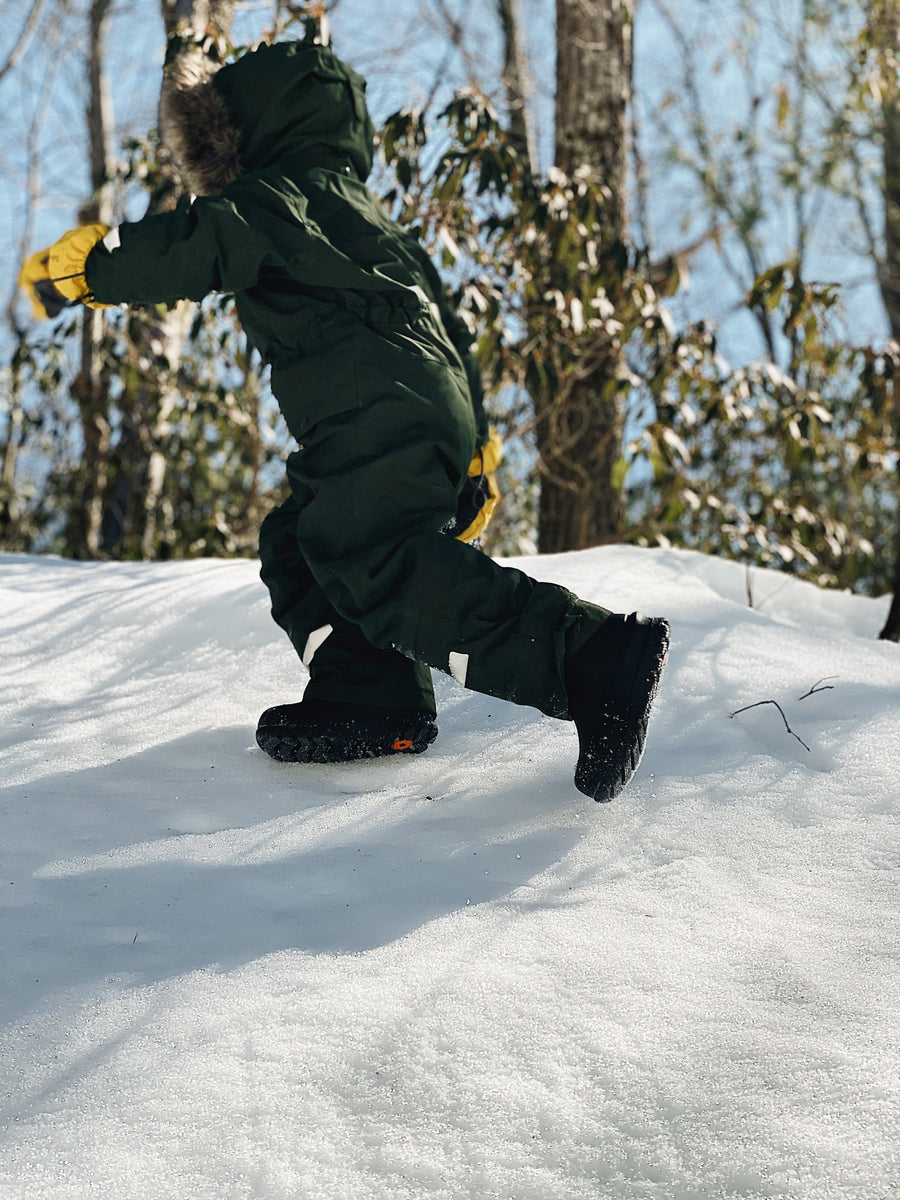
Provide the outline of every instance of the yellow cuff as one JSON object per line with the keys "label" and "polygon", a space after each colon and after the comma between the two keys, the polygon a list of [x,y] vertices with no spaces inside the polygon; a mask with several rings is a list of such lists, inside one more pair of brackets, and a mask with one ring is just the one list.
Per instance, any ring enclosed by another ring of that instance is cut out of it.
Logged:
{"label": "yellow cuff", "polygon": [[64,234],[49,250],[49,275],[57,290],[67,299],[79,301],[93,308],[109,307],[92,300],[85,277],[85,264],[88,256],[96,244],[104,238],[109,231],[109,227],[102,224],[93,224],[79,227]]}
{"label": "yellow cuff", "polygon": [[487,499],[470,525],[463,531],[457,535],[457,539],[466,543],[476,540],[483,532],[489,523],[500,497],[495,474],[487,476],[489,487]]}
{"label": "yellow cuff", "polygon": [[35,253],[28,258],[21,268],[18,278],[18,284],[28,295],[35,317],[43,318],[47,316],[46,310],[40,301],[34,285],[40,282],[50,279],[49,264],[49,249],[45,249]]}
{"label": "yellow cuff", "polygon": [[467,528],[457,535],[457,539],[467,543],[473,541],[481,535],[489,523],[500,497],[500,491],[496,473],[502,458],[502,441],[496,429],[491,428],[488,442],[484,446],[477,448],[468,470],[469,477],[485,477],[488,489],[487,497],[475,518]]}
{"label": "yellow cuff", "polygon": [[502,459],[502,440],[497,430],[491,426],[488,442],[484,446],[477,448],[469,467],[468,476],[479,476],[483,474],[492,474],[496,472]]}

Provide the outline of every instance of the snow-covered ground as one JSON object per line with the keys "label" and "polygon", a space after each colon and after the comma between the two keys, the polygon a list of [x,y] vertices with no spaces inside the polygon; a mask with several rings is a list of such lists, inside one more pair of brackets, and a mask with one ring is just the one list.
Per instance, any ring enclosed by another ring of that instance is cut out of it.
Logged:
{"label": "snow-covered ground", "polygon": [[100,565],[10,556],[0,558],[0,745],[2,749],[0,1195],[5,1200],[418,1200],[694,1200],[701,1197],[884,1200],[900,1195],[900,647],[874,640],[888,606],[754,571],[749,608],[743,568],[694,554],[618,547],[516,563],[610,607],[669,616],[674,640],[642,768],[624,796],[602,807],[573,790],[573,727],[438,681],[441,737],[424,756],[334,767],[276,765],[255,748],[253,730],[262,707],[299,696],[304,676],[269,612],[254,563],[203,561],[166,565]]}

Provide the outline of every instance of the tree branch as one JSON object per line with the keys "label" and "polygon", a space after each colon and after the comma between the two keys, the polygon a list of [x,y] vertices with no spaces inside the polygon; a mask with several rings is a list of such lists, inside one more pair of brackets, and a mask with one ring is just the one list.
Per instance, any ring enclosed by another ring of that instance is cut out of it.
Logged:
{"label": "tree branch", "polygon": [[6,61],[0,68],[0,80],[15,66],[24,52],[27,43],[39,20],[45,0],[34,0],[19,36],[8,56]]}

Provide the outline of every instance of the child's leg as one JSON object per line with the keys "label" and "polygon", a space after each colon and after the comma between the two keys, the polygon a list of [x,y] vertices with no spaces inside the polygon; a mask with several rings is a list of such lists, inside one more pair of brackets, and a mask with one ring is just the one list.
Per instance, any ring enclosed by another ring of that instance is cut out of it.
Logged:
{"label": "child's leg", "polygon": [[266,517],[260,533],[261,575],[271,594],[273,619],[286,631],[310,676],[303,698],[307,701],[325,701],[435,713],[434,695],[429,668],[389,648],[377,648],[367,640],[360,629],[338,615],[314,579],[297,541],[298,503],[293,497]]}
{"label": "child's leg", "polygon": [[302,449],[290,457],[287,470],[297,502],[297,535],[305,561],[329,602],[375,646],[399,649],[409,657],[449,673],[469,688],[534,707],[556,717],[570,717],[566,679],[566,662],[603,626],[609,611],[582,601],[558,585],[539,583],[438,532],[455,511],[458,479],[451,476],[455,465],[429,423],[428,406],[389,395],[366,408],[321,421]]}
{"label": "child's leg", "polygon": [[302,700],[269,708],[261,715],[256,733],[258,744],[275,760],[294,762],[336,762],[389,754],[422,752],[437,735],[433,690],[429,669],[389,648],[375,648],[358,628],[337,614],[313,578],[297,542],[298,503],[293,497],[264,521],[260,537],[262,576],[271,593],[273,616],[289,635],[310,676]]}
{"label": "child's leg", "polygon": [[[458,483],[465,466],[435,431],[442,423],[429,421],[430,404],[388,395],[369,406],[323,420],[311,430],[304,447],[289,458],[288,473],[296,503],[296,536],[305,564],[332,608],[372,645],[446,671],[468,687],[574,721],[580,744],[574,780],[578,789],[597,800],[611,800],[632,777],[643,751],[651,705],[666,657],[669,631],[663,619],[621,618],[552,584],[539,583],[438,532],[455,512]],[[368,754],[422,749],[436,732],[432,724],[417,742],[398,739]],[[323,754],[332,762],[332,728],[322,729]],[[364,739],[369,737],[364,717],[348,725]],[[303,746],[316,750],[315,734]]]}

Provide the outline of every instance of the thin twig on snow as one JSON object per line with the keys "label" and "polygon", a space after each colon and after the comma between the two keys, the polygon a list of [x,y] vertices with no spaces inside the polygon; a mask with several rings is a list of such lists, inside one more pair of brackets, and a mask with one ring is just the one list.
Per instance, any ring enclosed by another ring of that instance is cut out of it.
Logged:
{"label": "thin twig on snow", "polygon": [[777,701],[771,700],[763,700],[739,709],[729,714],[732,719],[741,713],[753,708],[770,704],[775,706],[781,715],[786,729],[809,753],[810,748],[791,728],[784,712],[781,706]]}
{"label": "thin twig on snow", "polygon": [[838,678],[837,674],[822,678],[805,693],[797,699],[801,701],[812,695],[825,690],[834,690],[834,685],[827,684],[823,687],[826,679]]}

